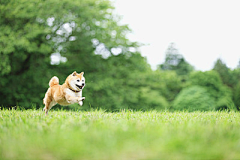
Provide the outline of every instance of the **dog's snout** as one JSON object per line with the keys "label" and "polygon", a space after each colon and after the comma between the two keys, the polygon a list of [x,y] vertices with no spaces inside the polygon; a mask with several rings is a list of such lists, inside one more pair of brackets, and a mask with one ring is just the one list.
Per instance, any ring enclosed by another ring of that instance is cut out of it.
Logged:
{"label": "dog's snout", "polygon": [[86,83],[82,83],[82,86],[86,85],[84,84]]}

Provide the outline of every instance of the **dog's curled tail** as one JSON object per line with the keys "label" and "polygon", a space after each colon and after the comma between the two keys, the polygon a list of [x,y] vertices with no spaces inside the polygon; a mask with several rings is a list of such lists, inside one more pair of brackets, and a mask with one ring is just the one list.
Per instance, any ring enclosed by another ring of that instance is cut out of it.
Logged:
{"label": "dog's curled tail", "polygon": [[58,77],[54,76],[54,78],[53,76],[49,82],[49,86],[51,87],[55,85],[58,85],[59,84],[59,80]]}

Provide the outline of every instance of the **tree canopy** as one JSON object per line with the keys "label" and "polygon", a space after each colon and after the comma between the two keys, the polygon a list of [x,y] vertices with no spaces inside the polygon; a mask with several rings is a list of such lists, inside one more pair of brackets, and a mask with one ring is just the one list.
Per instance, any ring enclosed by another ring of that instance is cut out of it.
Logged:
{"label": "tree canopy", "polygon": [[[74,70],[84,71],[88,73],[95,72],[103,72],[109,68],[105,62],[108,57],[118,54],[122,54],[126,57],[131,57],[133,53],[129,51],[129,47],[137,47],[137,43],[131,42],[126,38],[126,34],[131,30],[125,25],[118,25],[119,18],[112,13],[113,7],[109,0],[88,0],[61,0],[63,1],[50,0],[46,1],[22,0],[17,1],[11,0],[0,2],[0,13],[1,17],[0,22],[0,38],[1,62],[0,66],[1,84],[0,92],[3,97],[8,97],[3,99],[1,103],[8,106],[19,104],[20,105],[29,105],[29,102],[40,104],[41,98],[47,86],[47,83],[53,74],[58,75],[63,82],[65,77]],[[65,58],[67,62],[56,65],[51,65],[51,56],[55,53]],[[119,50],[116,54],[115,50]]]}

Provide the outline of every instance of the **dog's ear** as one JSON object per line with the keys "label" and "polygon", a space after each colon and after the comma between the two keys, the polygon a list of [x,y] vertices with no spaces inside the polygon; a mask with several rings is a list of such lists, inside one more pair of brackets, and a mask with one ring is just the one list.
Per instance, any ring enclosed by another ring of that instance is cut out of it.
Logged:
{"label": "dog's ear", "polygon": [[84,72],[79,73],[83,76],[84,74]]}
{"label": "dog's ear", "polygon": [[72,74],[72,76],[76,76],[77,74],[77,72],[75,70]]}

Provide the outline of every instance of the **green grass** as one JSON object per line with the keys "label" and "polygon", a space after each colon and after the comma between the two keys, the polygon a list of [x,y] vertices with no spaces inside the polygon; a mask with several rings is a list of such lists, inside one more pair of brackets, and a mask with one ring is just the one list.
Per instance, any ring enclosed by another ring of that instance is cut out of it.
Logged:
{"label": "green grass", "polygon": [[102,159],[106,160],[145,159],[232,159],[240,159],[240,113],[234,112],[194,112],[190,113],[186,112],[136,112],[126,111],[114,113],[108,113],[101,111],[82,112],[56,111],[51,110],[47,118],[41,110],[28,110],[24,111],[8,110],[0,110],[0,159],[49,159],[53,160],[66,159]]}

